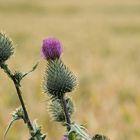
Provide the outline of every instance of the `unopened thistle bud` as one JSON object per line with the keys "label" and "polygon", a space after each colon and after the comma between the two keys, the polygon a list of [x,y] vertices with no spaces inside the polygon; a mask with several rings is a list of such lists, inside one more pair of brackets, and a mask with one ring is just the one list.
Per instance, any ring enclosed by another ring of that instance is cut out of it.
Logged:
{"label": "unopened thistle bud", "polygon": [[[63,108],[61,102],[61,100],[57,99],[55,100],[54,100],[50,103],[49,108],[49,112],[54,121],[60,122],[63,123],[66,121],[65,118],[65,116]],[[69,117],[71,117],[71,116],[74,111],[74,106],[70,98],[67,98],[66,101],[66,105],[68,112]]]}
{"label": "unopened thistle bud", "polygon": [[0,32],[0,64],[4,62],[8,59],[9,59],[12,54],[14,53],[13,51],[14,47],[13,49],[13,43],[11,39],[4,34],[5,33]]}
{"label": "unopened thistle bud", "polygon": [[52,60],[59,59],[61,55],[62,51],[62,46],[59,40],[55,38],[51,37],[48,38],[43,40],[42,51],[43,52],[41,52],[43,57],[47,60]]}
{"label": "unopened thistle bud", "polygon": [[97,134],[91,139],[94,140],[111,140],[106,136],[102,135],[98,134]]}

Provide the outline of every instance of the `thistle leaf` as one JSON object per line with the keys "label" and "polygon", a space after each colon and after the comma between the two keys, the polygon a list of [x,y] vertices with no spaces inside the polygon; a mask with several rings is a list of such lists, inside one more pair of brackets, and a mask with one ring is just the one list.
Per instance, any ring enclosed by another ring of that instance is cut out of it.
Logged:
{"label": "thistle leaf", "polygon": [[38,61],[32,68],[31,70],[23,74],[22,78],[23,78],[32,72],[35,71],[39,63]]}
{"label": "thistle leaf", "polygon": [[12,116],[12,118],[9,124],[6,129],[5,133],[4,134],[4,138],[5,140],[6,136],[14,122],[18,120],[23,119],[25,122],[25,119],[23,111],[21,107],[20,107],[15,110],[17,111],[13,111]]}
{"label": "thistle leaf", "polygon": [[19,71],[15,71],[14,76],[18,84],[20,85],[21,80],[25,77],[36,69],[38,65],[38,62],[37,62],[30,71],[29,71],[25,73],[23,73]]}
{"label": "thistle leaf", "polygon": [[78,124],[74,123],[72,123],[71,125],[70,123],[70,128],[71,128],[69,132],[68,131],[68,135],[71,135],[71,133],[75,132],[77,136],[78,137],[79,137],[85,140],[92,140],[92,139],[89,134],[87,134],[86,130],[85,132],[86,129],[82,126]]}
{"label": "thistle leaf", "polygon": [[46,134],[42,134],[41,131],[41,125],[40,127],[37,123],[37,120],[35,120],[33,121],[33,125],[34,133],[33,131],[34,135],[28,140],[44,140],[46,138]]}
{"label": "thistle leaf", "polygon": [[6,129],[4,135],[4,139],[5,139],[7,134],[9,131],[9,130],[13,124],[17,119],[11,119],[11,120]]}

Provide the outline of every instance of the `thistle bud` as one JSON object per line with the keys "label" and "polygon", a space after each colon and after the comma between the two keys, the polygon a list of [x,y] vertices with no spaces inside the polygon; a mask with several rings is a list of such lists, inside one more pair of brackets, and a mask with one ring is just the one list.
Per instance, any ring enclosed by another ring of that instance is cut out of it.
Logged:
{"label": "thistle bud", "polygon": [[72,72],[66,67],[60,59],[53,61],[49,61],[47,67],[45,74],[44,83],[44,91],[48,93],[50,95],[54,97],[56,97],[60,99],[66,92],[72,92],[76,85],[76,78]]}
{"label": "thistle bud", "polygon": [[9,59],[12,54],[13,54],[13,48],[14,50],[13,46],[13,43],[11,39],[4,34],[5,33],[0,32],[0,64],[4,62],[8,59]]}
{"label": "thistle bud", "polygon": [[[61,102],[61,100],[57,99],[55,100],[54,100],[50,103],[49,108],[49,112],[53,120],[59,122],[64,123],[65,121],[65,116],[63,108]],[[68,112],[69,117],[71,117],[71,116],[74,111],[74,106],[70,98],[67,98],[66,101],[66,105]]]}
{"label": "thistle bud", "polygon": [[94,140],[111,140],[106,136],[102,135],[98,134],[97,134],[91,139]]}

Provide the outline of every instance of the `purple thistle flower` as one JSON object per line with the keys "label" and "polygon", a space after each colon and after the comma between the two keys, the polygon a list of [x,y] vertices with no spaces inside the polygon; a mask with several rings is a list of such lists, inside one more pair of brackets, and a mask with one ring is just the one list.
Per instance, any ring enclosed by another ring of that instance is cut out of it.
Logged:
{"label": "purple thistle flower", "polygon": [[48,38],[43,40],[42,51],[41,51],[43,58],[47,59],[48,60],[52,60],[59,59],[62,52],[63,51],[62,46],[59,40],[55,38],[51,37]]}
{"label": "purple thistle flower", "polygon": [[65,135],[62,140],[68,140],[68,136]]}

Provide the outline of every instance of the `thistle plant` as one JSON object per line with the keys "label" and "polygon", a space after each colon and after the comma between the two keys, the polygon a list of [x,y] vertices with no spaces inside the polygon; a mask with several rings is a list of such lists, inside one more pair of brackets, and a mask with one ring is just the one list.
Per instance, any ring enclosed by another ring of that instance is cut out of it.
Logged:
{"label": "thistle plant", "polygon": [[18,98],[20,102],[20,106],[22,106],[18,108],[12,113],[12,117],[11,121],[8,126],[5,133],[4,137],[4,139],[8,131],[13,123],[14,122],[21,119],[22,120],[23,120],[25,124],[26,124],[28,129],[31,136],[30,140],[44,140],[46,136],[45,134],[42,134],[41,129],[42,128],[35,123],[36,122],[31,122],[30,118],[28,113],[22,96],[21,87],[21,83],[22,79],[26,76],[31,72],[35,70],[37,66],[37,64],[28,72],[24,73],[19,71],[12,72],[8,65],[6,63],[7,60],[13,55],[14,51],[14,45],[12,41],[6,34],[1,32],[0,35],[0,66],[12,81],[15,87]]}
{"label": "thistle plant", "polygon": [[[74,112],[74,106],[72,98],[71,98],[69,93],[73,92],[77,84],[77,80],[75,75],[74,74],[63,62],[61,57],[63,50],[61,42],[58,39],[51,37],[48,38],[43,40],[43,42],[41,50],[41,54],[42,56],[45,60],[47,65],[45,70],[43,84],[42,88],[43,86],[44,93],[47,93],[49,97],[48,108],[50,114],[52,119],[57,122],[58,122],[63,125],[62,126],[66,127],[66,131],[62,139],[63,140],[109,140],[106,136],[98,134],[96,134],[92,136],[89,135],[87,130],[84,126],[79,124],[72,120],[72,115]],[[5,139],[7,134],[13,123],[19,120],[23,120],[29,132],[30,136],[29,140],[45,140],[46,136],[46,135],[42,133],[42,129],[40,125],[37,124],[36,120],[31,121],[27,108],[24,101],[23,96],[21,89],[22,85],[22,80],[37,68],[38,64],[38,63],[33,66],[31,70],[27,72],[23,72],[15,70],[14,71],[10,69],[9,65],[6,63],[9,58],[14,54],[14,50],[15,48],[13,43],[11,39],[4,33],[0,32],[0,68],[6,73],[13,83],[14,87],[15,87],[17,96],[19,100],[20,105],[19,106],[16,110],[12,112],[11,117],[12,117],[10,122],[6,130],[4,135],[4,139]]]}
{"label": "thistle plant", "polygon": [[104,136],[100,135],[91,136],[87,133],[86,129],[81,125],[78,124],[71,120],[72,113],[74,112],[74,107],[73,102],[69,96],[68,98],[68,93],[73,91],[75,89],[76,85],[76,78],[72,71],[64,64],[61,58],[62,50],[63,52],[62,45],[58,39],[50,37],[50,38],[45,39],[43,40],[42,49],[42,54],[43,58],[47,61],[47,66],[45,72],[43,86],[44,89],[44,93],[47,93],[50,98],[49,109],[49,111],[53,120],[60,123],[67,128],[66,131],[66,136],[65,134],[63,140],[108,140],[108,138]]}

